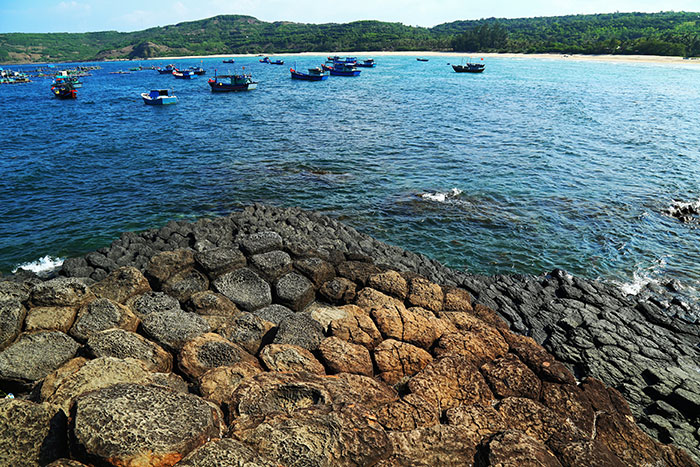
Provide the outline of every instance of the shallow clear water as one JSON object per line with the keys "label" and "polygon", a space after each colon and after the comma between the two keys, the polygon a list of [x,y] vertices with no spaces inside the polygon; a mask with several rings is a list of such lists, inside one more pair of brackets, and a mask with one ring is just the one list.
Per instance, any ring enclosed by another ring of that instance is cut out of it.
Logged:
{"label": "shallow clear water", "polygon": [[[256,58],[239,58],[234,66],[205,58],[206,76],[188,82],[147,70],[119,76],[107,72],[135,65],[131,63],[108,63],[85,79],[76,101],[59,101],[50,96],[48,79],[25,85],[0,85],[0,271],[45,255],[64,257],[81,254],[109,244],[120,232],[159,226],[171,219],[223,214],[255,201],[323,211],[385,241],[431,256],[449,265],[481,273],[513,272],[536,273],[559,267],[581,276],[630,282],[651,275],[662,275],[693,283],[700,280],[700,231],[662,214],[673,198],[693,201],[700,198],[700,98],[700,66],[493,58],[482,75],[457,74],[446,64],[455,57],[436,57],[425,63],[409,57],[379,57],[376,69],[364,69],[357,78],[332,77],[324,82],[291,81],[288,64],[304,68],[322,63],[320,57],[286,57],[286,66],[259,64]],[[240,71],[242,65],[260,82],[258,89],[247,93],[211,94],[205,80],[215,72]],[[161,108],[143,105],[139,94],[153,88],[174,88],[180,104]],[[178,66],[200,65],[200,59],[175,61]]]}

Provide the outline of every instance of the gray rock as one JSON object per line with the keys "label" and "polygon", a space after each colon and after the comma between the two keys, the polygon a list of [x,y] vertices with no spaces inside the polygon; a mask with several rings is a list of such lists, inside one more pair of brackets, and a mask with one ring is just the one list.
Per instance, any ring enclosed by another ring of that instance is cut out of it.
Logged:
{"label": "gray rock", "polygon": [[156,314],[168,311],[176,311],[181,310],[178,300],[162,292],[154,292],[150,291],[128,302],[131,308],[139,319],[144,319],[147,315]]}
{"label": "gray rock", "polygon": [[292,271],[292,258],[285,252],[276,250],[270,252],[253,255],[251,258],[251,266],[255,268],[266,281],[273,282],[282,276]]}
{"label": "gray rock", "polygon": [[258,455],[251,447],[240,441],[229,438],[225,439],[212,440],[191,452],[189,455],[177,463],[177,467],[217,467],[221,466],[232,467],[275,467],[280,464],[267,460]]}
{"label": "gray rock", "polygon": [[104,330],[114,328],[123,328],[131,331],[135,331],[138,324],[137,318],[127,307],[105,298],[101,298],[93,301],[81,309],[69,333],[74,338],[79,341],[83,342],[88,339],[91,335]]}
{"label": "gray rock", "polygon": [[85,282],[81,279],[75,278],[67,278],[59,277],[48,281],[37,284],[30,290],[30,301],[35,306],[78,306],[93,296]]}
{"label": "gray rock", "polygon": [[191,394],[185,394],[159,387],[126,383],[118,384],[83,395],[76,400],[74,407],[74,422],[72,450],[75,457],[89,460],[94,463],[120,465],[171,465],[184,456],[210,439],[222,437],[222,416],[218,408]]}
{"label": "gray rock", "polygon": [[285,319],[293,315],[294,311],[282,305],[277,304],[273,304],[266,307],[255,310],[251,313],[264,320],[272,323],[278,326]]}
{"label": "gray rock", "polygon": [[26,302],[29,298],[30,285],[18,282],[10,281],[0,281],[0,301],[12,300],[16,300],[20,302]]}
{"label": "gray rock", "polygon": [[56,406],[48,404],[37,404],[33,402],[22,400],[0,399],[0,465],[16,467],[45,465],[67,454],[66,421],[66,415]]}
{"label": "gray rock", "polygon": [[74,357],[80,345],[66,334],[58,331],[43,331],[34,333],[25,333],[20,335],[19,339],[0,353],[0,381],[16,383],[26,387],[42,379],[69,360]]}
{"label": "gray rock", "polygon": [[254,314],[247,312],[242,312],[232,318],[230,322],[220,328],[217,332],[225,337],[232,342],[238,344],[247,350],[251,354],[256,355],[262,346],[267,334],[270,329],[269,324]]}
{"label": "gray rock", "polygon": [[26,310],[19,301],[15,299],[7,298],[0,301],[0,350],[4,349],[14,341],[20,333],[26,314]]}
{"label": "gray rock", "polygon": [[270,231],[264,231],[262,232],[256,233],[241,239],[241,246],[246,254],[253,255],[281,249],[283,245],[282,237],[276,232]]}
{"label": "gray rock", "polygon": [[240,308],[250,311],[270,305],[272,302],[271,290],[269,284],[248,268],[242,268],[235,271],[222,275],[213,282],[214,289],[228,298],[232,301]]}
{"label": "gray rock", "polygon": [[195,254],[195,261],[207,274],[212,280],[221,275],[246,266],[246,259],[242,252],[236,248],[212,248]]}
{"label": "gray rock", "polygon": [[275,286],[275,290],[277,298],[283,305],[287,306],[294,311],[301,311],[315,299],[315,294],[313,284],[305,277],[296,273],[289,273],[278,280]]}
{"label": "gray rock", "polygon": [[333,279],[335,276],[335,269],[332,264],[317,257],[310,257],[301,259],[294,262],[294,267],[313,282],[316,288],[320,288],[322,284]]}
{"label": "gray rock", "polygon": [[172,352],[179,351],[186,342],[204,333],[209,332],[210,327],[207,321],[199,315],[192,313],[186,312],[181,311],[167,311],[159,313],[154,313],[144,317],[141,324],[145,333],[163,347]]}
{"label": "gray rock", "polygon": [[298,346],[313,351],[317,349],[324,337],[322,325],[305,313],[295,313],[294,315],[284,320],[280,325],[273,341],[276,344],[289,344]]}
{"label": "gray rock", "polygon": [[208,290],[209,284],[208,278],[202,273],[194,269],[189,269],[178,272],[168,279],[162,284],[162,291],[180,301],[180,303],[185,303],[195,293]]}
{"label": "gray rock", "polygon": [[89,354],[95,358],[103,357],[132,358],[143,361],[151,371],[164,372],[169,372],[172,370],[173,360],[172,355],[161,347],[136,333],[120,329],[109,329],[104,331],[94,334],[89,338],[86,345],[86,349]]}

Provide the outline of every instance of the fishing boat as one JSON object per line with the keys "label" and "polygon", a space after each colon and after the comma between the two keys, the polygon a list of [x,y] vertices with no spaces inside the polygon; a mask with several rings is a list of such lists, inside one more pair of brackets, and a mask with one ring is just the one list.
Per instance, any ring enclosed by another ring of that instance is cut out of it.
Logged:
{"label": "fishing boat", "polygon": [[171,64],[168,65],[164,67],[161,67],[156,69],[159,73],[160,74],[170,74],[175,70],[175,66]]}
{"label": "fishing boat", "polygon": [[253,81],[251,74],[217,75],[215,74],[214,78],[209,79],[208,82],[211,88],[212,92],[220,92],[243,91],[252,90],[256,89],[258,83]]}
{"label": "fishing boat", "polygon": [[60,86],[65,84],[69,84],[75,89],[82,88],[82,83],[78,77],[73,77],[65,75],[57,75],[51,85]]}
{"label": "fishing boat", "polygon": [[426,58],[422,58],[418,57],[420,58],[416,58],[416,60],[422,62],[426,62],[430,60]]}
{"label": "fishing boat", "polygon": [[340,62],[336,62],[334,66],[330,71],[330,74],[334,76],[360,76],[361,71],[356,68],[352,65],[345,63]]}
{"label": "fishing boat", "polygon": [[325,70],[320,67],[316,67],[314,68],[309,68],[308,73],[304,73],[300,71],[295,70],[294,68],[290,68],[291,76],[292,79],[312,81],[320,81],[328,78],[329,74]]}
{"label": "fishing boat", "polygon": [[223,60],[223,63],[227,63],[231,64],[235,63],[235,60],[233,59],[227,59]]}
{"label": "fishing boat", "polygon": [[77,99],[77,91],[73,87],[71,83],[63,83],[65,84],[53,85],[51,86],[51,90],[54,95],[55,96],[60,99]]}
{"label": "fishing boat", "polygon": [[454,71],[458,73],[480,73],[484,71],[485,65],[481,63],[475,63],[467,62],[466,64],[460,65],[452,64]]}
{"label": "fishing boat", "polygon": [[376,67],[376,63],[372,58],[365,60],[356,64],[357,67],[371,68]]}
{"label": "fishing boat", "polygon": [[267,63],[274,65],[283,65],[284,63],[284,61],[279,59],[278,60],[270,61]]}
{"label": "fishing boat", "polygon": [[177,97],[173,94],[171,90],[165,89],[160,89],[158,90],[152,90],[148,93],[141,93],[141,97],[143,98],[145,104],[150,105],[163,105],[176,104],[178,101]]}
{"label": "fishing boat", "polygon": [[188,68],[191,71],[196,75],[203,75],[207,72],[201,67],[196,67],[192,66]]}
{"label": "fishing boat", "polygon": [[187,69],[183,70],[176,69],[172,71],[172,75],[176,78],[179,79],[191,79],[196,78],[197,75],[191,70]]}
{"label": "fishing boat", "polygon": [[269,57],[264,57],[263,59],[259,59],[259,62],[262,63],[270,63],[270,61]]}

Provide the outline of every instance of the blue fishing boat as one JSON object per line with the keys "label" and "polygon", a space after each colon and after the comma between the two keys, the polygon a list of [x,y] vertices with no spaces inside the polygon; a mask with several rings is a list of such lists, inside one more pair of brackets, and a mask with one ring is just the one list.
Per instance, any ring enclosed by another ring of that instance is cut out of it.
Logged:
{"label": "blue fishing boat", "polygon": [[54,85],[51,86],[51,90],[55,97],[62,99],[77,99],[77,92],[74,88],[70,82],[62,84]]}
{"label": "blue fishing boat", "polygon": [[233,59],[227,59],[223,60],[223,63],[227,63],[231,64],[235,63],[235,60]]}
{"label": "blue fishing boat", "polygon": [[196,67],[192,66],[188,68],[191,71],[196,75],[203,75],[207,72],[201,67]]}
{"label": "blue fishing boat", "polygon": [[356,68],[352,65],[344,63],[337,62],[334,66],[330,71],[330,74],[334,76],[360,76],[361,71]]}
{"label": "blue fishing boat", "polygon": [[172,71],[172,75],[176,78],[179,79],[191,79],[196,78],[197,75],[191,70],[187,69],[183,70],[181,70],[176,69]]}
{"label": "blue fishing boat", "polygon": [[311,81],[320,81],[328,78],[329,74],[320,67],[313,68],[309,68],[308,73],[304,73],[300,71],[295,70],[294,68],[290,68],[291,75],[292,79],[295,79]]}
{"label": "blue fishing boat", "polygon": [[267,63],[274,65],[283,65],[284,63],[284,61],[279,59],[278,60],[270,61]]}
{"label": "blue fishing boat", "polygon": [[143,98],[145,104],[150,105],[163,105],[176,104],[178,101],[177,97],[173,95],[171,90],[163,89],[158,90],[152,90],[148,93],[141,93],[141,97]]}
{"label": "blue fishing boat", "polygon": [[163,67],[156,68],[156,72],[157,70],[159,74],[170,74],[175,70],[175,66],[171,64],[170,64]]}
{"label": "blue fishing boat", "polygon": [[356,64],[357,67],[371,68],[376,67],[376,63],[372,58],[368,59]]}
{"label": "blue fishing boat", "polygon": [[217,75],[215,73],[215,77],[208,80],[212,92],[220,92],[243,91],[253,90],[256,89],[258,83],[253,81],[251,74]]}
{"label": "blue fishing boat", "polygon": [[259,62],[262,63],[270,63],[270,61],[269,57],[264,57],[263,59],[259,59]]}

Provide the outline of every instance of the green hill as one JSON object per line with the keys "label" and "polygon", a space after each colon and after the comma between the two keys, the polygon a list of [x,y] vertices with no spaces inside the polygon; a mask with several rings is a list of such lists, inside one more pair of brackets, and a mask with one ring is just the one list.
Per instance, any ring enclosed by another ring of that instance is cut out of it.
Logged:
{"label": "green hill", "polygon": [[249,16],[229,15],[126,33],[112,31],[85,33],[57,33],[37,34],[15,33],[0,34],[0,63],[87,61],[113,59],[134,59],[183,55],[208,55],[217,54],[319,52],[326,51],[435,50],[515,52],[606,53],[678,55],[700,55],[700,13],[665,12],[652,14],[630,13],[511,19],[486,19],[446,23],[430,28],[412,27],[401,24],[376,21],[360,21],[342,24],[310,24],[287,22],[264,22]]}

